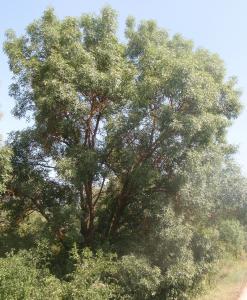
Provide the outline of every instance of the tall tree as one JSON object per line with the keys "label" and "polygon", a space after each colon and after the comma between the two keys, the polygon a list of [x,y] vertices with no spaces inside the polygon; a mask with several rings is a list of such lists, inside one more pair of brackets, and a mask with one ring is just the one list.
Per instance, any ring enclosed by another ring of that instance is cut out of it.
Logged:
{"label": "tall tree", "polygon": [[[241,107],[239,101],[239,92],[235,87],[236,80],[232,78],[226,81],[224,64],[218,56],[203,49],[194,49],[192,42],[188,41],[177,35],[171,38],[152,21],[144,21],[136,28],[134,18],[128,18],[126,28],[126,43],[121,43],[116,35],[117,23],[115,11],[107,7],[102,10],[100,16],[84,15],[80,18],[69,17],[59,21],[52,9],[46,10],[42,18],[29,25],[24,36],[18,37],[12,31],[8,31],[5,51],[9,58],[9,65],[14,77],[9,93],[16,99],[15,116],[20,117],[32,117],[35,125],[26,132],[15,135],[12,145],[19,144],[19,160],[14,160],[18,171],[16,177],[23,172],[39,173],[33,183],[35,188],[37,179],[41,182],[39,197],[36,197],[37,188],[26,190],[34,208],[38,209],[38,204],[42,204],[41,213],[55,217],[58,209],[73,205],[75,214],[80,220],[80,231],[84,244],[91,245],[97,240],[104,240],[116,237],[128,227],[132,231],[140,226],[144,230],[148,225],[147,211],[156,207],[161,207],[170,203],[178,215],[184,207],[183,199],[179,193],[184,185],[187,164],[194,158],[204,154],[207,148],[223,153],[227,150],[225,135],[232,119],[238,116]],[[23,192],[25,181],[19,190],[14,190],[24,206],[28,203]],[[60,225],[66,230],[68,223],[65,217]],[[24,161],[26,168],[18,168]],[[49,209],[55,205],[56,209]]]}

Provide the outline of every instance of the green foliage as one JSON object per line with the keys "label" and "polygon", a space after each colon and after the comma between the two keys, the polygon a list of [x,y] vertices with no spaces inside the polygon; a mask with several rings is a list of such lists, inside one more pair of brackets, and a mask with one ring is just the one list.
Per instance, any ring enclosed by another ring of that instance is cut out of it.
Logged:
{"label": "green foliage", "polygon": [[[227,79],[224,65],[219,56],[203,49],[195,49],[192,42],[178,35],[171,37],[153,21],[143,21],[137,27],[133,18],[128,18],[126,25],[126,43],[120,42],[117,36],[117,17],[115,11],[106,6],[98,16],[86,14],[79,18],[69,17],[59,20],[52,9],[46,10],[41,18],[30,24],[22,37],[9,30],[4,47],[13,76],[10,93],[16,100],[15,117],[33,117],[34,127],[12,133],[6,146],[0,149],[1,228],[0,289],[2,299],[132,299],[190,299],[199,289],[201,283],[219,259],[223,249],[234,254],[240,253],[245,246],[246,204],[247,184],[239,169],[231,160],[232,147],[226,141],[227,129],[240,112],[239,92],[234,78]],[[6,255],[13,247],[16,254]]]}
{"label": "green foliage", "polygon": [[11,173],[12,169],[11,164],[11,157],[12,153],[10,148],[5,146],[4,147],[0,147],[0,194],[2,194],[6,189],[6,185],[10,179],[11,177]]}
{"label": "green foliage", "polygon": [[99,252],[94,256],[91,251],[87,248],[84,249],[82,255],[79,255],[77,250],[75,247],[72,252],[72,258],[75,262],[76,267],[74,272],[69,275],[69,281],[66,287],[66,292],[65,299],[83,299],[88,300],[99,299],[116,299],[118,288],[117,284],[114,283],[112,279],[113,274],[116,272],[116,268],[115,264],[113,260],[114,257],[110,255],[106,256],[101,252]]}
{"label": "green foliage", "polygon": [[14,300],[25,299],[29,300],[34,299],[61,299],[62,293],[62,288],[60,282],[45,269],[41,270],[37,269],[32,260],[30,262],[30,253],[22,252],[16,255],[10,254],[5,258],[0,258],[0,299],[4,300],[7,299]]}
{"label": "green foliage", "polygon": [[94,256],[89,249],[84,249],[82,255],[78,254],[78,251],[74,247],[72,258],[75,262],[75,270],[69,277],[69,281],[66,287],[66,299],[138,299],[150,299],[155,296],[162,278],[160,272],[159,268],[151,266],[146,259],[136,257],[133,255],[124,256],[120,259],[117,259],[116,255],[107,255],[100,251],[98,251]]}
{"label": "green foliage", "polygon": [[145,299],[153,299],[158,292],[159,287],[162,280],[162,278],[160,270],[157,266],[153,266],[144,258],[137,257],[133,255],[129,255],[127,256],[123,256],[118,264],[117,274],[116,275],[117,281],[123,291],[122,294],[123,294],[121,299],[134,299],[138,300]]}
{"label": "green foliage", "polygon": [[219,231],[217,229],[210,227],[207,228],[199,228],[195,230],[192,241],[194,258],[196,262],[201,263],[199,264],[205,267],[206,267],[215,261],[222,257],[222,251],[223,251],[222,247],[220,243],[219,235]]}
{"label": "green foliage", "polygon": [[160,293],[161,297],[165,297],[169,299],[173,297],[182,297],[182,299],[186,299],[188,295],[187,294],[193,284],[193,280],[196,273],[196,267],[194,263],[192,250],[190,247],[192,236],[192,231],[189,225],[184,223],[184,219],[181,217],[177,217],[172,209],[169,207],[164,209],[162,214],[159,215],[156,223],[154,223],[154,229],[150,236],[150,240],[147,249],[147,255],[149,255],[154,264],[160,268],[163,276],[160,288],[161,289]]}
{"label": "green foliage", "polygon": [[[200,160],[210,146],[212,152],[221,150],[224,155],[225,134],[232,118],[236,117],[240,111],[239,94],[233,79],[226,80],[224,65],[217,55],[201,49],[194,49],[193,44],[177,35],[171,38],[152,21],[143,21],[136,29],[133,18],[127,21],[126,44],[120,43],[116,34],[117,26],[116,14],[111,8],[105,7],[99,16],[85,15],[80,18],[66,18],[60,21],[51,9],[45,11],[42,17],[29,25],[24,36],[18,37],[12,32],[8,32],[4,48],[9,60],[10,68],[14,75],[14,81],[10,88],[11,94],[16,100],[15,115],[21,117],[30,115],[34,117],[34,128],[13,137],[12,145],[17,147],[19,160],[15,160],[16,167],[21,173],[22,178],[31,176],[30,182],[21,182],[22,188],[26,185],[34,187],[27,191],[20,190],[19,204],[25,203],[25,211],[31,206],[39,206],[35,202],[37,185],[41,185],[39,196],[44,215],[47,210],[57,218],[46,199],[48,193],[49,203],[55,195],[59,200],[54,203],[56,213],[60,212],[59,203],[63,206],[75,201],[80,222],[80,229],[85,245],[96,244],[96,237],[100,236],[103,241],[109,237],[115,238],[121,224],[130,222],[125,213],[129,207],[139,201],[139,209],[146,205],[143,195],[147,195],[151,198],[156,197],[158,193],[169,202],[174,202],[174,194],[181,192],[186,175],[184,170],[191,160]],[[49,179],[49,168],[53,168],[58,181],[54,182]],[[67,189],[69,198],[63,196],[63,189]],[[114,192],[109,188],[112,184],[117,185]],[[176,207],[178,212],[183,207]]]}
{"label": "green foliage", "polygon": [[246,250],[246,232],[244,228],[240,223],[238,220],[224,220],[219,224],[219,228],[220,238],[224,243],[227,251],[232,254],[237,256],[238,255],[242,253],[245,248]]}

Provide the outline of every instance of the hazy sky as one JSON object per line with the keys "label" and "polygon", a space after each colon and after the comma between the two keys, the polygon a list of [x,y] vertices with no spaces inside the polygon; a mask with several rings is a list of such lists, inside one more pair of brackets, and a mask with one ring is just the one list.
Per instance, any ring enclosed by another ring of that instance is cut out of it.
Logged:
{"label": "hazy sky", "polygon": [[[247,108],[247,4],[247,0],[151,0],[114,0],[102,1],[100,0],[82,1],[76,0],[14,0],[4,1],[2,0],[0,12],[0,43],[2,46],[6,29],[11,28],[19,34],[23,33],[27,25],[34,19],[40,17],[45,8],[50,6],[54,7],[56,12],[59,17],[63,17],[68,15],[77,16],[87,12],[93,12],[98,13],[102,6],[109,4],[118,11],[119,17],[119,35],[123,35],[125,20],[128,15],[133,15],[137,20],[146,19],[155,19],[160,27],[165,28],[171,35],[178,32],[182,34],[185,38],[192,39],[196,47],[204,47],[213,52],[217,52],[225,62],[229,76],[236,75],[238,78],[239,86],[242,91],[242,102]],[[23,127],[26,123],[17,120],[12,117],[10,112],[15,102],[8,95],[8,89],[11,79],[11,75],[8,69],[7,58],[0,48],[0,110],[5,114],[0,123],[0,131],[6,137],[7,133],[13,130]],[[229,131],[228,138],[229,142],[240,146],[236,158],[243,168],[245,174],[247,174],[247,109],[245,108],[240,116],[234,123]]]}

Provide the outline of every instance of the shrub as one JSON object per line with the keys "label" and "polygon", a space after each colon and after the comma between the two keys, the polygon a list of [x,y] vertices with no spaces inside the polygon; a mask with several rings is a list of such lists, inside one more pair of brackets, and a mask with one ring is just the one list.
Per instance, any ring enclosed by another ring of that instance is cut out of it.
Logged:
{"label": "shrub", "polygon": [[5,258],[0,258],[0,299],[3,300],[7,299],[12,300],[17,300],[22,299],[29,300],[38,299],[36,300],[51,299],[61,299],[62,295],[62,287],[60,282],[45,269],[40,270],[33,265],[32,261],[28,261],[27,257],[31,254],[29,252],[28,256],[26,251],[22,251],[15,255],[10,254]]}
{"label": "shrub", "polygon": [[152,266],[150,264],[145,258],[138,258],[133,255],[129,255],[127,256],[123,256],[121,260],[118,264],[118,268],[116,276],[118,284],[120,285],[123,292],[123,298],[128,297],[125,299],[134,299],[138,300],[151,299],[156,295],[160,285],[162,278],[160,270],[158,267]]}
{"label": "shrub", "polygon": [[72,257],[75,260],[76,268],[74,272],[69,277],[69,281],[66,285],[66,292],[65,299],[81,299],[85,300],[106,299],[133,299],[137,300],[152,299],[156,294],[162,278],[159,268],[151,266],[145,258],[138,258],[133,255],[123,256],[120,260],[113,254],[103,255],[103,252],[99,251],[94,255],[89,249],[84,249],[81,256],[75,248]]}
{"label": "shrub", "polygon": [[246,234],[243,227],[238,220],[224,220],[219,224],[220,240],[224,243],[226,251],[227,251],[231,254],[238,256],[244,249],[246,245]]}
{"label": "shrub", "polygon": [[176,215],[171,207],[169,207],[164,209],[153,224],[153,231],[148,244],[146,254],[149,257],[153,264],[159,267],[163,278],[159,290],[159,299],[179,298],[184,299],[188,298],[187,293],[191,288],[195,274],[196,268],[194,264],[193,255],[191,248],[192,231],[190,226],[186,224],[183,217]]}
{"label": "shrub", "polygon": [[65,286],[65,294],[64,298],[69,300],[70,299],[96,300],[109,299],[117,299],[118,287],[114,282],[113,275],[116,271],[116,264],[114,261],[114,255],[105,255],[99,250],[95,256],[88,248],[84,249],[81,256],[75,247],[72,252],[72,258],[75,262],[76,267],[74,271],[68,276],[69,282]]}

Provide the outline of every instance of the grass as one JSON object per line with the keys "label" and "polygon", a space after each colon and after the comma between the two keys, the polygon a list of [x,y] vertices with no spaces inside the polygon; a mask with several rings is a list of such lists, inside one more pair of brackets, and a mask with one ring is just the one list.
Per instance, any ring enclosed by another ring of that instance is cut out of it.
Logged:
{"label": "grass", "polygon": [[243,288],[247,283],[247,257],[236,260],[230,260],[222,261],[220,264],[219,272],[215,278],[214,282],[212,282],[210,287],[205,292],[205,294],[195,299],[196,300],[236,300],[238,299]]}

